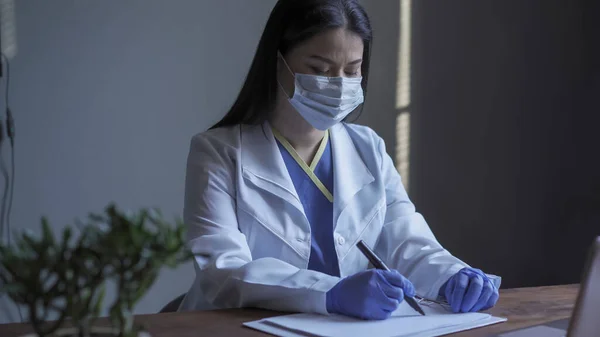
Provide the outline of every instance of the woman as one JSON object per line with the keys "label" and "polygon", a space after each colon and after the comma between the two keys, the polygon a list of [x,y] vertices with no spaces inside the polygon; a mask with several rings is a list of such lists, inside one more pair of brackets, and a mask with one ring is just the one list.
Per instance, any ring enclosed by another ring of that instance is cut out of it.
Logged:
{"label": "woman", "polygon": [[[188,159],[184,216],[189,228],[190,246],[196,255],[196,279],[179,309],[254,307],[283,311],[341,314],[366,319],[385,319],[399,306],[405,295],[447,301],[455,312],[476,311],[492,307],[498,299],[498,292],[486,274],[471,268],[442,248],[409,199],[382,139],[369,128],[343,122],[350,113],[362,105],[367,84],[372,35],[369,20],[363,8],[355,0],[280,0],[271,13],[243,88],[228,114],[210,130],[193,137]],[[368,270],[368,261],[355,246],[360,239],[367,243],[393,271]]]}

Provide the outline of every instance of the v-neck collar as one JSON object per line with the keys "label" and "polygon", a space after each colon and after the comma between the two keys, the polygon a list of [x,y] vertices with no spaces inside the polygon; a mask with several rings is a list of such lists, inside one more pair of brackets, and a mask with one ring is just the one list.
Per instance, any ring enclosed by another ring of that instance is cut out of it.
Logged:
{"label": "v-neck collar", "polygon": [[[277,196],[292,205],[299,211],[303,213],[303,207],[296,191],[273,133],[271,126],[268,122],[257,125],[246,125],[240,126],[240,158],[243,178],[260,188]],[[334,193],[336,197],[334,204],[334,223],[337,223],[341,213],[345,210],[357,193],[374,180],[373,175],[363,159],[360,151],[372,151],[370,144],[354,143],[353,137],[357,137],[357,132],[350,128],[346,127],[344,123],[338,123],[329,129],[329,145],[331,149],[334,172]],[[304,230],[310,231],[308,221],[298,225],[302,226]]]}
{"label": "v-neck collar", "polygon": [[329,131],[326,131],[324,136],[317,151],[309,165],[304,161],[293,147],[285,137],[276,129],[272,127],[272,132],[275,137],[284,147],[290,154],[294,159],[305,171],[308,170],[314,173],[315,170],[327,146],[329,139]]}
{"label": "v-neck collar", "polygon": [[316,153],[310,165],[310,166],[302,159],[290,143],[274,128],[272,128],[273,135],[282,145],[292,157],[330,202],[333,202],[333,195],[316,175],[314,172],[317,165],[322,157],[327,145],[329,138],[329,131],[326,132]]}

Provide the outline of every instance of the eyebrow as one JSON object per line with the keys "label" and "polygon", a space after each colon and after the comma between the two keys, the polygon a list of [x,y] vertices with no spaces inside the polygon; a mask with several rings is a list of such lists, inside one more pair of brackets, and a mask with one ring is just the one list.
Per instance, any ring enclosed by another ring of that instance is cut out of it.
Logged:
{"label": "eyebrow", "polygon": [[[336,63],[332,60],[318,55],[311,55],[310,58],[319,60],[329,64],[334,64]],[[348,65],[354,65],[359,63],[362,62],[362,58],[361,58],[348,63]]]}

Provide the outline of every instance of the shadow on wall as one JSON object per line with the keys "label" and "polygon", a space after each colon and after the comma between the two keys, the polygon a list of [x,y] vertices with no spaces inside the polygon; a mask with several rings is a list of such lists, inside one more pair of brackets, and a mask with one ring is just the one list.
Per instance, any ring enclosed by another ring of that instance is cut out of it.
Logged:
{"label": "shadow on wall", "polygon": [[[557,262],[552,276],[559,283],[572,283],[579,282],[579,275],[584,265],[578,260],[574,264],[573,257],[581,259],[586,256],[588,247],[594,237],[600,235],[600,159],[597,154],[600,141],[600,134],[598,128],[600,121],[598,98],[600,93],[600,43],[595,43],[588,48],[588,76],[586,80],[586,90],[582,92],[581,102],[579,110],[572,113],[576,132],[573,137],[574,147],[565,170],[563,178],[568,184],[569,188],[563,199],[565,200],[562,210],[556,243],[556,249],[553,253],[553,260]],[[596,28],[591,25],[587,26],[588,42],[600,41],[600,25],[595,20]],[[600,13],[600,5],[596,4],[596,13]]]}
{"label": "shadow on wall", "polygon": [[[452,252],[472,265],[503,277],[503,287],[543,285],[578,282],[587,249],[594,235],[600,235],[600,168],[597,155],[599,115],[597,83],[593,86],[589,75],[598,67],[597,29],[598,13],[585,6],[599,6],[590,0],[563,1],[551,0],[481,2],[464,0],[449,2],[422,0],[413,2],[412,10],[410,136],[410,194],[419,211],[423,213],[441,243]],[[583,15],[588,26],[581,27],[581,19]]]}

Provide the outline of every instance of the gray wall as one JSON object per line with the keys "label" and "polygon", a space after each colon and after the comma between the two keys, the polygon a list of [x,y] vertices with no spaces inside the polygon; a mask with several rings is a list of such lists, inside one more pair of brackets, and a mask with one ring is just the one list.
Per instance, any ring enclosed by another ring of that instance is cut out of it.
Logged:
{"label": "gray wall", "polygon": [[475,0],[450,1],[418,0],[414,9],[413,90],[414,110],[412,162],[412,198],[429,220],[431,227],[448,249],[475,266],[503,276],[503,285],[507,287],[578,282],[587,249],[594,235],[600,235],[600,167],[598,163],[598,86],[591,86],[598,70],[598,8],[592,1],[532,0],[479,1]]}
{"label": "gray wall", "polygon": [[[167,216],[181,216],[184,184],[185,161],[191,136],[207,128],[224,114],[241,86],[263,28],[275,0],[221,0],[215,1],[112,0],[106,1],[33,0],[17,2],[18,55],[11,62],[11,104],[17,127],[16,179],[12,225],[13,231],[28,229],[38,232],[40,215],[47,215],[56,231],[90,211],[99,211],[109,202],[114,201],[124,208],[159,206]],[[386,44],[376,46],[373,57],[372,97],[360,121],[376,128],[387,123],[380,116],[393,112],[393,101],[394,73],[387,74],[385,67],[395,67],[395,53],[386,54]],[[139,304],[136,313],[154,313],[171,299],[187,290],[194,277],[192,266],[186,265],[176,270],[164,272],[149,293]],[[397,21],[397,10],[387,11],[388,6],[397,7],[395,0],[383,3],[367,0],[380,41],[389,40],[394,49],[396,29],[386,23]],[[0,323],[17,319],[14,308],[4,297],[0,303]],[[393,131],[385,129],[385,136],[393,138]]]}
{"label": "gray wall", "polygon": [[[17,127],[16,166],[17,171],[12,222],[14,231],[25,229],[39,230],[39,216],[47,215],[56,230],[91,211],[101,210],[108,202],[114,201],[124,208],[159,206],[168,217],[181,216],[184,186],[185,161],[191,136],[205,129],[224,113],[241,85],[263,26],[275,1],[254,1],[232,0],[207,1],[185,0],[172,1],[152,0],[104,1],[36,0],[17,2],[18,55],[11,63],[11,104]],[[156,312],[172,298],[186,291],[194,276],[192,265],[186,265],[176,270],[163,273],[154,287],[136,308],[138,313]],[[0,321],[8,320],[3,313]]]}

